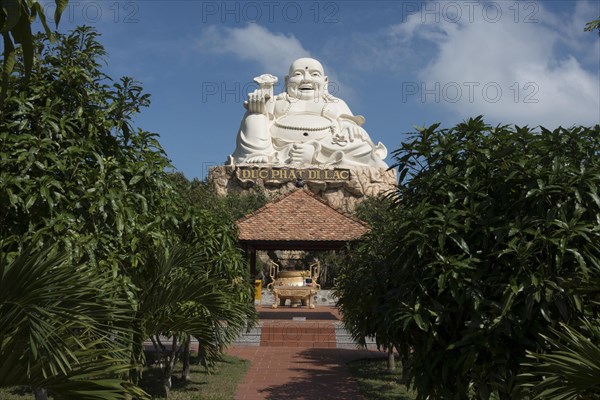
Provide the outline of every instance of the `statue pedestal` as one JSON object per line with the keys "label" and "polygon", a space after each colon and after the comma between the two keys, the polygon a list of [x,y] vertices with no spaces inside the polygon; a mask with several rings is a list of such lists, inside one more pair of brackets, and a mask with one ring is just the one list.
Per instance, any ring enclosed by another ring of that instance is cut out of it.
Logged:
{"label": "statue pedestal", "polygon": [[241,193],[255,187],[260,187],[270,198],[276,198],[293,190],[302,184],[314,193],[318,195],[331,206],[347,213],[352,213],[357,204],[369,197],[375,197],[383,195],[397,187],[397,175],[395,170],[364,166],[360,166],[349,168],[341,168],[314,166],[292,166],[261,164],[238,164],[210,168],[208,181],[213,184],[218,194],[224,196],[228,193]]}

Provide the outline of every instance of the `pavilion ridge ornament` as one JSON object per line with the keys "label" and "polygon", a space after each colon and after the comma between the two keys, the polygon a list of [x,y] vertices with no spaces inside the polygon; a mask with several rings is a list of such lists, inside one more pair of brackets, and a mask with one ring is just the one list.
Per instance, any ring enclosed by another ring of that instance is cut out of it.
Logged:
{"label": "pavilion ridge ornament", "polygon": [[365,120],[363,116],[354,116],[344,101],[329,94],[327,89],[328,79],[319,61],[309,58],[301,58],[293,62],[285,79],[285,91],[275,96],[272,90],[278,79],[272,75],[264,74],[254,79],[260,87],[250,94],[244,105],[247,110],[243,118],[238,133],[236,150],[229,157],[229,165],[246,164],[256,164],[335,167],[344,168],[363,166],[387,169],[387,165],[383,160],[387,155],[387,149],[382,143],[374,144],[362,126]]}

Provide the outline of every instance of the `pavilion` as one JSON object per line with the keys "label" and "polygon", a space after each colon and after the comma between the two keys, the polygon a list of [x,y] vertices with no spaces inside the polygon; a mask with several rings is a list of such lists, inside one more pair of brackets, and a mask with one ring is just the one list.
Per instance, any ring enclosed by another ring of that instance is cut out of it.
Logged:
{"label": "pavilion", "polygon": [[239,229],[239,241],[250,260],[250,271],[252,280],[256,277],[256,250],[300,250],[313,251],[338,250],[350,243],[357,241],[371,229],[366,223],[344,213],[330,206],[323,200],[306,188],[298,188],[278,198],[252,213],[240,219],[236,222]]}

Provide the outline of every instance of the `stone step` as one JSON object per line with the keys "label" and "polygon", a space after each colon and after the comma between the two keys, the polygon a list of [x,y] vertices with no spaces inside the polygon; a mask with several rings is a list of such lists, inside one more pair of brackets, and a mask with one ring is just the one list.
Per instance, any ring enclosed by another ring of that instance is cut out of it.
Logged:
{"label": "stone step", "polygon": [[335,341],[325,342],[317,342],[310,340],[286,341],[261,341],[260,346],[263,347],[291,347],[314,348],[337,348],[337,344]]}
{"label": "stone step", "polygon": [[[356,349],[358,346],[348,331],[344,327],[343,322],[339,320],[339,316],[333,307],[319,307],[313,310],[304,310],[285,308],[273,309],[263,307],[259,309],[260,319],[255,327],[247,333],[243,333],[234,344],[244,346],[275,346],[304,347],[339,348]],[[376,349],[375,341],[371,339],[367,341],[367,349]]]}
{"label": "stone step", "polygon": [[[358,347],[350,334],[344,327],[342,322],[338,321],[292,321],[271,320],[269,321],[261,321],[248,332],[243,332],[234,343],[234,345],[245,346],[297,347],[330,348],[343,348],[354,349]],[[161,337],[163,344],[169,351],[171,346],[171,338]],[[368,339],[367,344],[367,349],[377,349],[374,339]],[[146,351],[154,351],[152,343],[148,340],[144,344]],[[192,338],[191,345],[192,351],[197,351],[198,345],[196,340]]]}
{"label": "stone step", "polygon": [[[342,322],[334,322],[335,328],[336,340],[337,348],[357,349],[358,345],[351,335],[344,327]],[[373,350],[377,348],[376,343],[374,338],[367,338],[366,343],[366,349]]]}
{"label": "stone step", "polygon": [[248,332],[244,332],[238,337],[234,343],[234,345],[251,346],[260,346],[260,341],[262,329],[262,323],[259,322],[257,325]]}
{"label": "stone step", "polygon": [[[235,345],[250,346],[275,346],[280,347],[284,346],[295,347],[301,346],[308,347],[344,348],[351,349],[357,348],[357,344],[341,322],[332,322],[324,321],[304,323],[306,325],[299,325],[301,322],[283,321],[279,321],[273,322],[261,322],[248,333],[244,333],[236,340]],[[367,339],[367,349],[376,349],[375,339]]]}
{"label": "stone step", "polygon": [[313,322],[301,321],[268,321],[263,324],[260,345],[274,347],[307,347],[336,348],[336,343],[335,328],[332,322],[326,321]]}

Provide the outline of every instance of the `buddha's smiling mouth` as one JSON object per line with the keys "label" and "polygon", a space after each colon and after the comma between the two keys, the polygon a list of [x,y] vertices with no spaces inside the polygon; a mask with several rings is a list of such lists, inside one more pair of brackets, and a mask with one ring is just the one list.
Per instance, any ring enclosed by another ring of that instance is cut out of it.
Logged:
{"label": "buddha's smiling mouth", "polygon": [[314,90],[312,85],[308,84],[303,84],[305,85],[302,85],[298,88],[302,91],[310,91]]}

